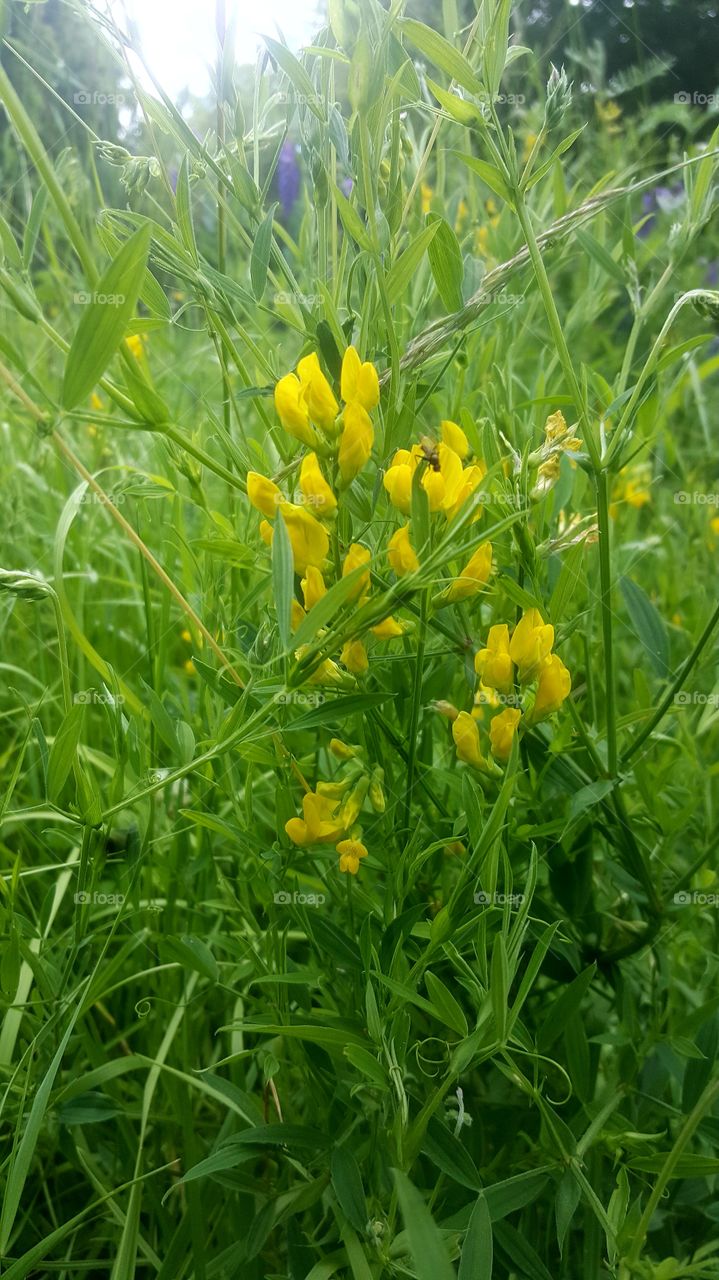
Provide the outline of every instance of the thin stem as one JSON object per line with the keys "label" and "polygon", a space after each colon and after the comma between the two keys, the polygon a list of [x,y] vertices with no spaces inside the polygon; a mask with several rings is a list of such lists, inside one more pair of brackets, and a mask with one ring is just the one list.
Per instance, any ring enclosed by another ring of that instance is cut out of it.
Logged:
{"label": "thin stem", "polygon": [[605,685],[605,705],[607,744],[607,762],[609,774],[612,778],[616,774],[617,766],[616,693],[616,679],[613,638],[611,598],[612,590],[609,502],[609,488],[607,472],[601,469],[595,476],[597,503],[600,580],[600,601],[604,655]]}
{"label": "thin stem", "polygon": [[431,589],[423,589],[420,599],[420,614],[418,626],[417,641],[408,741],[407,777],[403,813],[403,829],[408,834],[411,801],[416,769],[417,738],[421,705],[424,668],[424,658],[427,635],[427,623]]}

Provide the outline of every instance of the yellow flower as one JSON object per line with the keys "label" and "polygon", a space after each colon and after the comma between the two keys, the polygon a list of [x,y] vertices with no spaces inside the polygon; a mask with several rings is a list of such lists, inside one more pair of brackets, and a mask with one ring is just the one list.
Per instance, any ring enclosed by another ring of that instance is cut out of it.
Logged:
{"label": "yellow flower", "polygon": [[551,651],[554,639],[554,629],[552,625],[544,623],[538,609],[530,608],[523,615],[515,629],[510,644],[510,657],[519,669],[519,677],[521,684],[531,680],[546,660]]}
{"label": "yellow flower", "polygon": [[365,675],[369,667],[368,656],[364,645],[360,639],[353,639],[346,642],[341,652],[340,661],[350,672],[356,675]]}
{"label": "yellow flower", "polygon": [[537,135],[536,133],[529,131],[525,137],[523,144],[523,149],[522,156],[525,164],[537,140]]}
{"label": "yellow flower", "polygon": [[326,558],[329,550],[329,538],[325,527],[305,508],[284,501],[280,506],[293,550],[295,573],[304,573],[309,565],[320,566]]}
{"label": "yellow flower", "polygon": [[486,763],[481,753],[479,742],[479,730],[476,720],[467,712],[461,711],[452,724],[452,734],[459,760],[464,762],[478,769],[486,769]]}
{"label": "yellow flower", "polygon": [[511,752],[513,740],[518,725],[521,718],[521,710],[513,708],[507,708],[493,718],[489,728],[491,750],[496,759],[507,760]]}
{"label": "yellow flower", "polygon": [[357,402],[368,412],[375,408],[379,402],[380,395],[378,374],[374,365],[370,362],[362,363],[356,349],[350,345],[345,352],[342,363],[341,378],[341,395],[346,404]]}
{"label": "yellow flower", "polygon": [[431,205],[434,194],[433,188],[427,182],[422,182],[420,187],[421,201],[421,211],[423,215],[429,213],[431,209]]}
{"label": "yellow flower", "polygon": [[188,629],[184,629],[181,633],[181,639],[186,643],[192,643],[192,635]]}
{"label": "yellow flower", "polygon": [[306,610],[311,610],[323,597],[326,593],[326,588],[323,576],[319,568],[314,565],[308,565],[305,577],[301,579],[301,584]]}
{"label": "yellow flower", "polygon": [[419,560],[410,542],[409,531],[409,525],[405,525],[396,531],[389,541],[387,551],[390,564],[398,577],[419,569]]}
{"label": "yellow flower", "polygon": [[312,421],[327,431],[331,431],[339,411],[339,406],[330,385],[321,368],[317,354],[313,352],[299,361],[297,371],[302,388],[302,392]]}
{"label": "yellow flower", "polygon": [[509,629],[506,624],[496,624],[491,627],[488,634],[487,647],[476,654],[474,662],[476,672],[483,684],[500,692],[507,693],[511,691],[513,679],[513,664],[510,654]]}
{"label": "yellow flower", "polygon": [[147,340],[144,334],[134,334],[129,336],[125,340],[127,345],[131,353],[135,359],[139,359],[144,351],[144,344]]}
{"label": "yellow flower", "polygon": [[306,501],[315,508],[318,516],[324,518],[331,516],[336,509],[337,503],[334,493],[322,473],[317,456],[313,451],[305,455],[300,469],[299,480],[300,489]]}
{"label": "yellow flower", "polygon": [[273,535],[273,529],[270,523],[264,518],[260,523],[259,530],[261,538],[266,545],[271,546]]}
{"label": "yellow flower", "polygon": [[187,659],[184,664],[184,670],[188,675],[193,676],[196,674],[196,669],[192,659]]}
{"label": "yellow flower", "polygon": [[358,401],[346,405],[343,416],[343,426],[338,456],[340,473],[345,486],[352,481],[369,459],[374,439],[374,429],[369,415]]}
{"label": "yellow flower", "polygon": [[382,640],[398,638],[404,635],[405,631],[404,627],[395,620],[392,616],[388,616],[379,623],[371,628],[372,633],[379,639]]}
{"label": "yellow flower", "polygon": [[285,830],[290,839],[297,845],[306,845],[316,843],[334,843],[344,835],[345,829],[338,818],[339,800],[311,791],[303,796],[303,818],[292,817],[285,825]]}
{"label": "yellow flower", "polygon": [[103,411],[104,407],[104,403],[100,396],[95,392],[93,391],[90,397],[90,407],[97,412]]}
{"label": "yellow flower", "polygon": [[274,519],[277,513],[278,503],[281,499],[281,492],[278,486],[270,479],[251,470],[247,475],[247,493],[249,501],[256,510],[270,519]]}
{"label": "yellow flower", "polygon": [[295,374],[289,373],[279,380],[275,386],[274,397],[275,407],[283,427],[291,435],[313,448],[318,444],[317,436],[311,424],[308,407],[301,383]]}
{"label": "yellow flower", "polygon": [[450,420],[443,420],[440,424],[440,429],[442,441],[457,454],[463,461],[468,455],[470,450],[469,443],[465,434],[461,427],[457,424]]}
{"label": "yellow flower", "polygon": [[369,566],[371,562],[371,552],[365,547],[357,543],[352,543],[343,563],[342,574],[343,578],[364,566],[365,571],[359,575],[348,599],[357,599],[363,596],[369,588],[370,580],[370,573]]}
{"label": "yellow flower", "polygon": [[405,515],[410,514],[412,478],[416,464],[412,465],[412,457],[408,450],[398,450],[383,478],[383,483],[393,505]]}
{"label": "yellow flower", "polygon": [[368,851],[363,843],[358,840],[346,839],[341,841],[336,845],[337,851],[340,855],[339,870],[353,875],[357,874],[361,859],[368,856]]}
{"label": "yellow flower", "polygon": [[302,606],[297,599],[293,598],[291,602],[291,619],[290,619],[292,631],[296,631],[299,626],[306,615]]}
{"label": "yellow flower", "polygon": [[428,466],[422,478],[422,485],[428,494],[430,511],[446,510],[454,506],[464,478],[461,457],[448,445],[441,441],[437,446],[436,452],[438,465],[436,469],[433,465]]}
{"label": "yellow flower", "polygon": [[710,530],[715,536],[719,536],[719,515],[710,519]]}
{"label": "yellow flower", "polygon": [[[445,506],[445,513],[448,521],[453,520],[468,499],[477,488],[486,473],[486,466],[482,461],[463,468],[461,484],[454,494],[452,503]],[[481,517],[481,507],[473,517],[472,523]]]}
{"label": "yellow flower", "polygon": [[569,671],[557,655],[551,655],[540,670],[534,705],[528,719],[533,723],[540,719],[550,715],[557,711],[570,692],[571,688],[571,677]]}
{"label": "yellow flower", "polygon": [[452,603],[464,600],[478,593],[490,576],[492,564],[492,545],[487,542],[480,545],[463,568],[460,574],[450,586],[442,594],[442,601],[446,603]]}

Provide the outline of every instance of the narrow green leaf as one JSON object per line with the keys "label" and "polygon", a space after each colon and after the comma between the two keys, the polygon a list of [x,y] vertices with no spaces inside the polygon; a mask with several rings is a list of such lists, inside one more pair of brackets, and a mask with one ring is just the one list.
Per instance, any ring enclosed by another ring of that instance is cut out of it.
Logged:
{"label": "narrow green leaf", "polygon": [[625,576],[619,580],[625,604],[630,616],[632,624],[658,675],[665,678],[670,675],[669,660],[669,639],[664,622],[654,605],[641,587]]}
{"label": "narrow green leaf", "polygon": [[289,649],[291,632],[291,609],[294,581],[294,560],[292,546],[282,512],[278,511],[274,526],[274,532],[272,544],[272,574],[274,599],[281,642],[285,650]]}
{"label": "narrow green leaf", "polygon": [[77,748],[81,735],[84,707],[82,703],[76,703],[65,716],[55,737],[49,756],[47,774],[48,798],[54,802],[58,801],[64,785],[77,757]]}
{"label": "narrow green leaf", "polygon": [[277,206],[276,202],[269,210],[256,231],[250,259],[250,275],[253,294],[256,300],[260,301],[265,291],[271,251],[274,213]]}
{"label": "narrow green leaf", "polygon": [[433,223],[423,229],[404,251],[391,267],[386,276],[386,288],[389,301],[393,304],[400,300],[408,286],[415,276],[423,257],[433,240],[438,230],[438,223]]}
{"label": "narrow green leaf", "polygon": [[365,1233],[369,1215],[360,1171],[356,1158],[347,1145],[333,1147],[330,1163],[330,1173],[332,1185],[343,1213],[358,1232]]}
{"label": "narrow green leaf", "polygon": [[435,236],[428,246],[428,258],[437,290],[448,313],[460,310],[463,304],[462,286],[464,275],[464,265],[460,248],[455,232],[446,220],[439,215],[429,213],[430,224],[436,225],[437,229]]}
{"label": "narrow green leaf", "polygon": [[456,1280],[455,1271],[450,1261],[440,1232],[421,1194],[402,1171],[394,1168],[393,1173],[397,1194],[408,1239],[410,1252],[414,1266],[417,1280]]}
{"label": "narrow green leaf", "polygon": [[434,29],[415,19],[404,19],[397,22],[397,27],[424,55],[453,80],[472,93],[481,93],[482,85],[467,59],[448,41]]}
{"label": "narrow green leaf", "polygon": [[462,1247],[458,1280],[491,1280],[493,1268],[493,1244],[492,1223],[485,1195],[481,1193],[478,1198],[473,1210]]}

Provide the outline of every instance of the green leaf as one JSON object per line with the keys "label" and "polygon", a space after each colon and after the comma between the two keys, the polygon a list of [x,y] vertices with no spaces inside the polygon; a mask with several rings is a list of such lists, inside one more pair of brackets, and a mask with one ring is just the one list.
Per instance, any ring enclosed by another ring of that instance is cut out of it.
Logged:
{"label": "green leaf", "polygon": [[498,169],[493,165],[476,157],[459,152],[452,153],[477,174],[487,186],[509,205],[513,207],[512,196],[504,178]]}
{"label": "green leaf", "polygon": [[493,1267],[493,1244],[492,1223],[485,1195],[481,1193],[478,1198],[473,1210],[462,1247],[458,1280],[491,1280]]}
{"label": "green leaf", "polygon": [[508,1008],[509,976],[506,948],[503,935],[499,933],[495,936],[492,953],[490,984],[490,993],[497,1031],[497,1039],[501,1042],[505,1041],[506,1035]]}
{"label": "green leaf", "polygon": [[348,1045],[344,1051],[344,1055],[353,1066],[373,1081],[375,1085],[386,1091],[389,1087],[389,1082],[386,1071],[375,1055],[368,1050],[354,1045]]}
{"label": "green leaf", "polygon": [[176,200],[177,220],[181,241],[196,263],[198,260],[198,254],[192,212],[191,189],[190,191],[188,156],[185,152],[178,173],[176,188]]}
{"label": "green leaf", "polygon": [[178,937],[165,935],[160,942],[160,951],[166,958],[179,962],[183,969],[197,972],[214,982],[219,980],[219,970],[215,958],[210,949],[204,941],[191,935],[185,935]]}
{"label": "green leaf", "polygon": [[456,1280],[455,1271],[450,1261],[440,1232],[421,1194],[402,1171],[393,1169],[393,1176],[417,1280]]}
{"label": "green leaf", "polygon": [[552,1003],[538,1034],[537,1043],[539,1052],[546,1054],[564,1029],[569,1019],[578,1009],[584,996],[590,985],[596,970],[596,964],[592,963],[575,978],[562,992],[558,999]]}
{"label": "green leaf", "polygon": [[581,1196],[580,1185],[569,1168],[563,1175],[558,1187],[555,1199],[555,1215],[558,1244],[560,1255],[563,1255],[563,1249],[566,1235],[579,1203]]}
{"label": "green leaf", "polygon": [[453,80],[472,93],[481,93],[482,84],[468,61],[459,51],[434,29],[414,19],[404,19],[397,22],[397,27],[424,55]]}
{"label": "green leaf", "polygon": [[281,642],[285,650],[289,649],[291,633],[291,611],[294,583],[294,559],[292,546],[282,512],[279,510],[274,525],[274,534],[272,544],[272,573],[274,600]]}
{"label": "green leaf", "polygon": [[271,250],[274,214],[277,207],[276,202],[269,210],[256,231],[250,259],[250,275],[253,294],[256,300],[261,301],[266,285]]}
{"label": "green leaf", "polygon": [[334,193],[338,211],[344,230],[353,238],[359,247],[371,253],[373,247],[371,239],[359,213],[338,186],[334,186]]}
{"label": "green leaf", "polygon": [[620,582],[621,591],[635,631],[659,676],[666,678],[670,675],[669,658],[669,639],[664,622],[657,610],[642,588],[627,577],[621,577]]}
{"label": "green leaf", "polygon": [[64,785],[77,757],[77,748],[80,738],[82,727],[84,707],[82,703],[76,703],[65,716],[55,737],[49,756],[47,774],[47,784],[48,798],[54,802],[58,801]]}
{"label": "green leaf", "polygon": [[433,94],[437,99],[444,110],[449,114],[459,123],[465,126],[470,126],[482,120],[481,110],[473,103],[468,101],[457,94],[444,89],[427,76],[427,84]]}
{"label": "green leaf", "polygon": [[283,44],[268,36],[262,36],[273,58],[281,69],[285,73],[300,97],[320,122],[325,122],[325,115],[324,104],[317,92],[313,83],[305,69],[292,52]]}
{"label": "green leaf", "polygon": [[99,281],[79,323],[67,357],[62,392],[62,404],[65,409],[73,409],[92,391],[118,349],[134,311],[145,275],[151,232],[148,224],[139,228],[123,246]]}
{"label": "green leaf", "polygon": [[473,1160],[459,1139],[433,1116],[429,1122],[423,1142],[422,1149],[437,1167],[456,1182],[474,1191],[480,1190],[481,1184],[480,1176]]}
{"label": "green leaf", "polygon": [[330,1173],[332,1185],[343,1213],[356,1230],[363,1234],[366,1228],[369,1216],[360,1170],[355,1157],[349,1147],[345,1145],[333,1148],[330,1163]]}
{"label": "green leaf", "polygon": [[451,312],[460,310],[463,305],[462,285],[464,274],[464,265],[458,240],[453,230],[447,221],[439,215],[429,213],[430,224],[435,224],[437,228],[436,234],[428,248],[428,258],[437,290],[447,311]]}
{"label": "green leaf", "polygon": [[444,983],[431,971],[427,971],[425,975],[425,981],[431,1002],[440,1013],[446,1025],[463,1037],[468,1034],[468,1027],[466,1018],[460,1005]]}
{"label": "green leaf", "polygon": [[394,304],[402,297],[408,286],[415,276],[423,257],[433,240],[438,229],[438,224],[434,223],[424,228],[395,262],[387,273],[385,284],[387,293],[390,303]]}

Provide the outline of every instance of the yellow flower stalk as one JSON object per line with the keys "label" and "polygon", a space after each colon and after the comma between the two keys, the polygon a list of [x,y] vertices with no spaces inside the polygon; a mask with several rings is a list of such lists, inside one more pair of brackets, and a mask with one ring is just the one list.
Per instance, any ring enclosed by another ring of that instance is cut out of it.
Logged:
{"label": "yellow flower stalk", "polygon": [[530,608],[523,615],[515,629],[510,644],[510,657],[518,668],[520,682],[525,683],[535,676],[550,654],[554,640],[554,627],[550,624],[545,624],[538,609]]}
{"label": "yellow flower stalk", "polygon": [[301,584],[306,610],[311,610],[323,597],[327,591],[321,570],[316,565],[308,565],[305,577],[301,579]]}
{"label": "yellow flower stalk", "polygon": [[571,691],[571,677],[569,671],[558,656],[553,654],[540,669],[534,705],[531,712],[527,718],[529,722],[534,723],[552,714],[558,710]]}
{"label": "yellow flower stalk", "polygon": [[511,691],[513,682],[513,664],[510,652],[509,627],[505,624],[495,624],[490,628],[486,647],[477,653],[474,660],[475,670],[484,685],[507,695]]}
{"label": "yellow flower stalk", "polygon": [[361,859],[368,856],[368,850],[361,841],[352,839],[345,839],[336,844],[337,851],[340,855],[339,870],[353,875],[357,874]]}
{"label": "yellow flower stalk", "polygon": [[343,424],[338,457],[339,468],[343,483],[347,486],[365,465],[370,456],[374,439],[374,428],[367,412],[357,400],[346,405],[343,416]]}
{"label": "yellow flower stalk", "polygon": [[349,599],[359,599],[368,591],[370,583],[370,574],[371,552],[365,547],[358,543],[352,543],[344,560],[342,570],[342,578],[346,577],[351,573],[363,567],[365,571],[359,575]]}
{"label": "yellow flower stalk", "polygon": [[452,724],[452,734],[459,760],[481,770],[486,770],[487,763],[481,753],[478,726],[476,720],[468,713],[462,710]]}
{"label": "yellow flower stalk", "polygon": [[496,759],[506,761],[510,755],[513,741],[521,716],[521,710],[513,708],[506,708],[492,719],[489,730],[491,752]]}
{"label": "yellow flower stalk", "polygon": [[313,507],[318,517],[325,519],[332,516],[337,506],[337,500],[329,484],[323,474],[316,453],[310,451],[303,459],[300,470],[299,479],[299,486],[307,504]]}
{"label": "yellow flower stalk", "polygon": [[400,577],[419,569],[419,560],[410,542],[409,525],[405,525],[396,531],[389,540],[387,551],[389,562],[397,576]]}
{"label": "yellow flower stalk", "polygon": [[282,499],[281,490],[271,479],[253,471],[247,473],[247,492],[248,498],[253,507],[271,520],[275,518],[279,503]]}
{"label": "yellow flower stalk", "polygon": [[303,796],[303,818],[296,817],[289,819],[285,825],[285,832],[294,844],[302,846],[317,843],[334,843],[344,835],[346,829],[340,821],[338,815],[339,803],[337,799],[310,791]]}
{"label": "yellow flower stalk", "polygon": [[492,564],[492,546],[488,542],[480,545],[465,565],[456,579],[442,594],[440,598],[443,603],[455,603],[466,599],[478,593],[488,580],[491,572]]}
{"label": "yellow flower stalk", "polygon": [[369,662],[365,647],[360,639],[351,639],[344,644],[340,657],[340,662],[354,675],[365,675],[369,668]]}
{"label": "yellow flower stalk", "polygon": [[317,354],[313,352],[298,362],[297,371],[302,389],[302,394],[306,403],[311,421],[328,432],[332,430],[339,411],[339,406],[331,387],[321,368]]}
{"label": "yellow flower stalk", "polygon": [[341,395],[346,404],[358,402],[368,413],[379,404],[380,392],[377,370],[371,362],[362,362],[355,348],[351,345],[345,352],[342,363],[341,376]]}
{"label": "yellow flower stalk", "polygon": [[329,553],[329,538],[325,527],[305,508],[284,501],[279,508],[284,518],[293,552],[295,573],[304,573],[309,565],[320,567]]}

